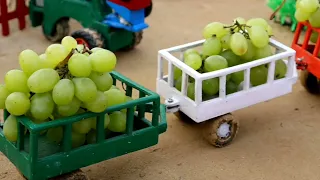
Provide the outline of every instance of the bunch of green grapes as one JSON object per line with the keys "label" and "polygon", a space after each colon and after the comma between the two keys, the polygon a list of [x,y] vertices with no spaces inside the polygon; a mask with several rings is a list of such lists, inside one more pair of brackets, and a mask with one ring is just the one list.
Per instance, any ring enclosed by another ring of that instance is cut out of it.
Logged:
{"label": "bunch of green grapes", "polygon": [[[234,20],[232,25],[228,25],[218,22],[213,22],[205,26],[203,30],[203,37],[206,39],[202,46],[202,51],[200,52],[194,49],[189,49],[184,52],[183,62],[195,70],[201,73],[212,72],[256,60],[270,56],[274,54],[270,45],[269,44],[269,39],[272,34],[272,28],[267,22],[267,21],[261,18],[252,18],[247,21],[243,18],[239,17]],[[239,91],[239,85],[244,81],[244,72],[240,71],[227,75],[226,89],[226,93],[229,94]],[[263,65],[251,69],[251,86],[257,86],[266,83],[268,72],[268,65]],[[202,83],[203,99],[208,99],[216,97],[219,92],[219,78],[212,79],[206,80]],[[283,60],[276,61],[275,78],[277,79],[285,77],[287,66]],[[175,86],[177,90],[181,91],[182,71],[175,67],[174,72]],[[192,78],[189,80],[187,87],[187,94],[189,98],[194,99],[194,82]]]}
{"label": "bunch of green grapes", "polygon": [[[68,117],[88,111],[98,113],[105,111],[108,107],[123,103],[132,100],[131,97],[127,97],[125,93],[113,85],[113,78],[109,73],[115,69],[117,59],[113,52],[100,48],[94,48],[90,50],[82,45],[78,45],[75,39],[67,35],[61,42],[61,44],[53,44],[49,46],[43,54],[39,55],[35,52],[28,49],[21,52],[19,58],[20,69],[14,69],[7,72],[5,76],[5,84],[0,85],[0,108],[8,111],[10,115],[5,122],[3,129],[5,137],[12,142],[17,142],[17,116],[25,115],[31,119],[34,123],[39,124],[63,117]],[[86,137],[89,133],[94,133],[97,127],[96,122],[96,118],[89,118],[73,123],[72,128],[72,146],[77,147],[85,143]],[[126,129],[126,109],[120,111],[105,115],[104,128],[114,132],[124,132]],[[60,143],[63,137],[63,132],[62,127],[57,127],[48,130],[46,135],[49,140]]]}

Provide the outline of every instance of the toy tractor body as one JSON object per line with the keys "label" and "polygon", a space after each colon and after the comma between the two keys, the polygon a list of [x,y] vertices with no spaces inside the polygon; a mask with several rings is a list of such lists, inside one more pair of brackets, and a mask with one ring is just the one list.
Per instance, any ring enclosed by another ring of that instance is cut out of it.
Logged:
{"label": "toy tractor body", "polygon": [[[296,58],[297,69],[301,70],[300,79],[302,85],[311,93],[316,94],[320,94],[320,60],[319,56],[320,44],[320,38],[319,34],[320,32],[320,28],[315,28],[311,26],[309,22],[299,22],[295,34],[294,39],[292,43],[292,47],[296,52]],[[302,35],[302,31],[306,28],[306,33]],[[303,38],[302,41],[298,42],[300,38]]]}
{"label": "toy tractor body", "polygon": [[298,22],[297,21],[295,18],[296,4],[296,0],[268,0],[268,1],[267,5],[275,12],[275,16],[272,16],[271,19],[272,19],[276,22],[281,24],[282,25],[286,25],[290,26],[292,32],[294,32],[296,28]]}
{"label": "toy tractor body", "polygon": [[144,21],[147,16],[150,15],[152,8],[152,4],[151,0],[30,0],[29,11],[32,26],[36,27],[41,25],[45,36],[49,40],[53,42],[59,42],[63,37],[68,35],[70,30],[69,25],[69,19],[75,19],[85,28],[74,32],[71,35],[77,40],[79,44],[84,44],[90,48],[97,47],[102,47],[114,51],[122,49],[130,49],[139,44],[142,38],[142,31],[149,26]]}

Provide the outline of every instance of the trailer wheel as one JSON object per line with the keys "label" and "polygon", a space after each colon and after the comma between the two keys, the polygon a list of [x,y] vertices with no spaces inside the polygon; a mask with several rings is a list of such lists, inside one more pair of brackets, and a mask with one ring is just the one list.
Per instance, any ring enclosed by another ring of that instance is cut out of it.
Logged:
{"label": "trailer wheel", "polygon": [[[67,19],[62,19],[56,23],[55,27],[51,35],[47,35],[44,33],[43,33],[46,38],[47,39],[52,42],[54,43],[59,42],[66,36],[68,35],[70,31],[69,20]],[[42,29],[44,32],[44,27],[42,23]]]}
{"label": "trailer wheel", "polygon": [[138,32],[134,33],[134,38],[132,44],[126,47],[122,48],[123,51],[129,51],[133,49],[139,44],[140,44],[143,37],[143,31]]}
{"label": "trailer wheel", "polygon": [[235,137],[238,131],[239,127],[239,123],[237,119],[231,114],[229,113],[205,122],[204,123],[203,137],[211,144],[214,146],[219,148],[224,147],[230,144]]}
{"label": "trailer wheel", "polygon": [[320,94],[320,83],[319,79],[310,72],[306,70],[302,71],[301,70],[299,78],[302,85],[303,86],[304,86],[306,90],[312,94]]}
{"label": "trailer wheel", "polygon": [[91,49],[95,47],[103,47],[103,45],[104,45],[102,36],[97,32],[95,30],[89,29],[80,29],[82,30],[78,30],[72,33],[71,36],[76,39],[78,44],[83,44],[87,47]]}
{"label": "trailer wheel", "polygon": [[[72,172],[52,178],[49,179],[52,180],[89,180],[88,176],[80,169],[77,170]],[[17,169],[19,173],[23,178],[27,180],[27,178]]]}

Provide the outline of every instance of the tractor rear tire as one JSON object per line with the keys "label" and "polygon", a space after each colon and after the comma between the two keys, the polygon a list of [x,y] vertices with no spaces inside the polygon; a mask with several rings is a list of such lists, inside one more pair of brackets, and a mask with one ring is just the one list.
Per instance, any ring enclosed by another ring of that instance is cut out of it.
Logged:
{"label": "tractor rear tire", "polygon": [[[50,41],[54,43],[59,42],[66,36],[68,36],[70,31],[69,20],[67,19],[61,19],[61,20],[57,22],[53,31],[51,35],[47,35],[44,33],[44,36]],[[44,27],[42,24],[42,30],[44,31]]]}
{"label": "tractor rear tire", "polygon": [[101,47],[102,48],[104,44],[103,38],[102,38],[101,34],[94,30],[86,28],[86,29],[77,30],[70,35],[77,40],[78,44],[84,44],[90,49],[97,47]]}
{"label": "tractor rear tire", "polygon": [[301,70],[299,78],[301,83],[309,93],[314,94],[320,94],[320,80],[310,72],[306,70],[302,71]]}
{"label": "tractor rear tire", "polygon": [[128,51],[132,50],[139,44],[140,44],[143,37],[143,31],[141,31],[139,32],[134,33],[133,32],[134,36],[132,44],[126,47],[122,48],[123,51]]}
{"label": "tractor rear tire", "polygon": [[153,5],[152,0],[150,6],[146,7],[145,10],[145,17],[148,17],[151,13],[153,9]]}

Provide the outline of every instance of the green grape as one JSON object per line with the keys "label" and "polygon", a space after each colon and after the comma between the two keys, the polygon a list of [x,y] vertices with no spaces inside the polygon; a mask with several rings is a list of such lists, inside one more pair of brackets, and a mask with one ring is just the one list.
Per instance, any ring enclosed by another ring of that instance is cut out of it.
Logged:
{"label": "green grape", "polygon": [[226,82],[226,93],[227,95],[230,94],[234,93],[238,91],[238,86],[235,82],[231,81],[227,81],[229,82]]}
{"label": "green grape", "polygon": [[5,76],[5,83],[8,90],[8,91],[13,92],[21,92],[28,93],[29,91],[29,89],[27,85],[27,79],[28,79],[26,75],[23,71],[15,69],[8,71]]}
{"label": "green grape", "polygon": [[77,41],[72,37],[70,36],[66,36],[62,39],[61,43],[69,53],[71,50],[76,48],[78,44],[77,45]]}
{"label": "green grape", "polygon": [[77,148],[83,145],[84,145],[84,144],[86,140],[86,134],[80,134],[72,131],[72,132],[71,138],[72,148]]}
{"label": "green grape", "polygon": [[211,37],[215,35],[215,36],[219,38],[223,37],[226,33],[228,33],[227,29],[225,27],[224,29],[224,24],[223,24],[219,22],[213,22],[205,26],[205,28],[203,30],[203,37],[206,39]]}
{"label": "green grape", "polygon": [[226,81],[229,81],[231,78],[231,74],[228,74],[226,77]]}
{"label": "green grape", "polygon": [[221,40],[221,44],[223,49],[229,49],[230,47],[230,43],[231,35],[232,34],[228,33],[222,37]]}
{"label": "green grape", "polygon": [[248,48],[245,54],[241,56],[240,55],[241,60],[245,61],[243,62],[248,62],[254,60],[255,52],[256,52],[256,48],[252,43],[251,41],[247,39]]}
{"label": "green grape", "polygon": [[217,70],[223,69],[228,67],[228,63],[226,59],[223,57],[219,55],[215,55],[208,57],[204,62],[204,68],[206,72],[209,72]]}
{"label": "green grape", "polygon": [[212,95],[210,96],[217,94],[219,91],[219,78],[214,78],[212,79],[204,80],[202,84],[202,91],[207,95]]}
{"label": "green grape", "polygon": [[55,65],[55,66],[65,59],[69,53],[65,47],[63,45],[59,44],[53,44],[49,46],[48,47],[45,52],[47,59],[50,63]]}
{"label": "green grape", "polygon": [[19,92],[12,92],[7,98],[5,102],[5,106],[8,112],[13,115],[18,116],[23,115],[29,110],[30,106],[30,101],[28,97],[25,93]]}
{"label": "green grape", "polygon": [[182,76],[182,70],[176,67],[174,67],[174,80],[175,80]]}
{"label": "green grape", "polygon": [[98,51],[97,51],[88,56],[92,66],[92,70],[98,72],[111,72],[115,68],[117,60],[115,54],[112,52],[108,50],[103,49]]}
{"label": "green grape", "polygon": [[275,79],[279,79],[284,78],[287,72],[287,66],[283,60],[278,60],[277,62],[276,60],[275,71]]}
{"label": "green grape", "polygon": [[219,55],[223,57],[227,60],[228,64],[228,68],[229,67],[235,66],[240,64],[240,57],[233,53],[232,50],[226,50],[224,51]]}
{"label": "green grape", "polygon": [[[105,114],[104,123],[104,128],[105,130],[108,126],[110,122],[110,118],[108,114]],[[91,123],[91,127],[92,129],[96,129],[97,123],[96,125],[97,121],[96,118],[92,118],[91,121],[92,119]]]}
{"label": "green grape", "polygon": [[184,61],[186,65],[187,65],[195,70],[198,70],[202,65],[202,59],[200,55],[198,54],[189,54],[185,59]]}
{"label": "green grape", "polygon": [[46,136],[49,141],[59,144],[62,141],[63,137],[63,128],[61,127],[56,127],[49,129],[47,132]]}
{"label": "green grape", "polygon": [[10,141],[11,142],[16,142],[18,138],[18,123],[16,117],[12,115],[8,116],[3,125],[3,133],[6,139]]}
{"label": "green grape", "polygon": [[317,0],[302,0],[300,1],[299,2],[299,9],[303,10],[304,12],[311,13],[315,12],[318,9],[319,5],[319,1]]}
{"label": "green grape", "polygon": [[74,96],[74,93],[75,89],[72,81],[68,79],[61,79],[54,87],[52,93],[52,97],[54,101],[57,105],[65,105],[69,104],[72,100]]}
{"label": "green grape", "polygon": [[[320,10],[319,8],[314,12],[313,12],[309,18],[309,23],[310,23],[312,27],[317,28],[319,28],[320,26]],[[317,0],[316,0],[317,2],[319,1]]]}
{"label": "green grape", "polygon": [[182,83],[182,76],[178,78],[175,82],[175,88],[179,91],[181,91]]}
{"label": "green grape", "polygon": [[6,85],[0,84],[0,109],[5,109],[5,102],[10,93],[6,87]]}
{"label": "green grape", "polygon": [[193,49],[189,49],[187,50],[183,53],[184,60],[189,54],[199,54],[199,52],[197,50]]}
{"label": "green grape", "polygon": [[67,105],[57,106],[57,111],[59,114],[60,115],[66,117],[71,116],[77,113],[80,107],[81,101],[75,97],[74,97],[70,104]]}
{"label": "green grape", "polygon": [[239,72],[232,73],[231,76],[231,81],[237,84],[238,86],[242,81],[243,83],[244,77],[244,71],[237,71]]}
{"label": "green grape", "polygon": [[112,89],[118,89],[118,90],[120,89],[116,86],[114,85],[113,84],[109,90]]}
{"label": "green grape", "polygon": [[251,18],[253,19],[249,19],[246,24],[246,25],[251,26],[259,26],[263,28],[265,30],[267,29],[268,25],[267,21],[265,19],[261,18]]}
{"label": "green grape", "polygon": [[54,102],[53,100],[50,92],[45,92],[47,93],[41,93],[33,95],[31,99],[30,111],[33,118],[39,121],[43,121],[49,118],[52,114],[54,110]]}
{"label": "green grape", "polygon": [[105,95],[107,99],[107,107],[110,107],[116,105],[121,104],[126,102],[126,95],[121,91],[117,89],[111,89],[109,90],[104,92]]}
{"label": "green grape", "polygon": [[82,134],[86,134],[91,130],[91,126],[93,119],[89,118],[88,119],[84,119],[76,122],[72,124],[72,130],[77,133]]}
{"label": "green grape", "polygon": [[88,57],[86,55],[82,54],[73,54],[69,60],[68,63],[68,68],[71,74],[76,77],[88,77],[91,73],[92,70],[90,61]]}
{"label": "green grape", "polygon": [[93,112],[98,113],[103,112],[107,107],[109,98],[108,100],[106,96],[103,92],[99,91],[97,91],[96,99],[94,101],[86,102],[84,103],[86,108],[90,111]]}
{"label": "green grape", "polygon": [[308,20],[311,15],[311,13],[306,12],[302,11],[304,10],[298,9],[295,11],[295,15],[294,15],[297,21],[299,22],[303,22]]}
{"label": "green grape", "polygon": [[271,46],[268,45],[262,48],[256,48],[255,56],[254,59],[261,59],[267,57],[274,55],[273,54],[271,47]]}
{"label": "green grape", "polygon": [[95,84],[91,79],[87,78],[73,78],[72,80],[74,84],[75,90],[75,95],[80,101],[85,102],[91,102],[95,100],[97,96],[97,88]]}
{"label": "green grape", "polygon": [[54,69],[46,68],[47,69],[42,69],[38,70],[32,74],[29,78],[27,82],[27,84],[30,90],[35,93],[42,93],[47,92],[52,90],[56,84],[57,83],[58,83],[60,79],[59,75]]}
{"label": "green grape", "polygon": [[249,33],[250,38],[253,45],[259,48],[262,48],[268,45],[269,41],[269,37],[268,34],[264,28],[260,26],[251,26]]}
{"label": "green grape", "polygon": [[111,114],[110,115],[110,122],[108,126],[108,129],[113,132],[115,132],[122,133],[126,131],[126,114],[119,111],[116,111]]}
{"label": "green grape", "polygon": [[[234,19],[233,22],[236,23],[237,22],[242,25],[242,24],[246,24],[246,20],[245,19],[241,17],[238,17]],[[235,32],[239,32],[240,29],[237,27],[235,28]]]}
{"label": "green grape", "polygon": [[96,143],[96,131],[95,130],[91,130],[86,136],[86,140],[88,144],[92,144]]}
{"label": "green grape", "polygon": [[104,50],[105,49],[98,47],[93,48],[91,49],[92,53],[93,53],[100,50]]}
{"label": "green grape", "polygon": [[216,55],[220,54],[222,50],[221,40],[216,37],[209,37],[211,38],[207,38],[204,43],[202,47],[202,51],[203,55],[207,56]]}
{"label": "green grape", "polygon": [[195,83],[189,83],[187,89],[187,95],[190,99],[195,100]]}
{"label": "green grape", "polygon": [[250,81],[252,85],[252,86],[256,86],[264,84],[267,82],[268,73],[268,69],[263,65],[262,66],[258,66],[251,69],[250,74]]}
{"label": "green grape", "polygon": [[41,68],[39,69],[48,68],[55,68],[55,64],[54,64],[51,62],[47,60],[46,54],[41,54],[40,56],[39,54],[40,61],[39,63]]}
{"label": "green grape", "polygon": [[230,38],[230,45],[229,43],[230,48],[236,55],[240,56],[245,54],[248,48],[248,44],[246,39],[241,33],[235,32],[237,33],[232,34]]}
{"label": "green grape", "polygon": [[269,24],[266,30],[269,36],[272,36],[273,35],[273,31],[271,26]]}
{"label": "green grape", "polygon": [[[134,99],[132,97],[126,96],[126,102],[132,101]],[[127,111],[127,109],[124,109],[120,110],[121,112],[126,113]],[[137,108],[137,107],[135,105],[134,110],[135,112]]]}
{"label": "green grape", "polygon": [[[36,124],[40,124],[43,123],[48,122],[48,119],[44,120],[45,121],[41,121],[33,119],[32,118],[32,122]],[[47,131],[48,130],[44,130],[42,131],[38,134],[42,135],[46,133]]]}
{"label": "green grape", "polygon": [[110,89],[113,84],[113,79],[111,75],[107,72],[101,73],[92,71],[89,77],[96,85],[98,90],[101,91],[106,91]]}
{"label": "green grape", "polygon": [[38,54],[31,50],[28,49],[23,51],[19,54],[19,63],[21,68],[27,76],[29,76],[36,71],[42,68],[40,63],[40,59],[38,55]]}
{"label": "green grape", "polygon": [[83,44],[79,44],[76,46],[76,50],[80,53],[82,53],[84,49],[84,45]]}
{"label": "green grape", "polygon": [[314,31],[313,31],[311,35],[310,40],[311,42],[316,43],[318,39],[318,32]]}

